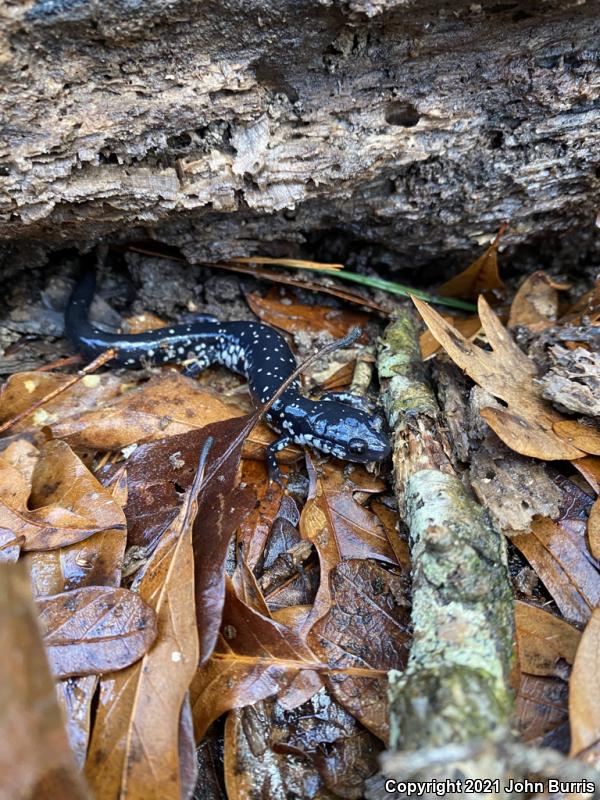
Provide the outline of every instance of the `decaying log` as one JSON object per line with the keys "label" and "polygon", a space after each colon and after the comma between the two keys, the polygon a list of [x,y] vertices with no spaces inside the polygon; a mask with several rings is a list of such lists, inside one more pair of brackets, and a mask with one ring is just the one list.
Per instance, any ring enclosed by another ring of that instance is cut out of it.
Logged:
{"label": "decaying log", "polygon": [[8,265],[43,263],[47,249],[90,243],[104,237],[154,236],[181,247],[191,259],[212,259],[259,252],[275,255],[311,254],[410,269],[453,253],[465,257],[505,219],[511,220],[511,243],[547,242],[547,253],[555,255],[556,237],[562,239],[565,264],[592,242],[599,189],[600,0],[521,0],[474,3],[470,0],[240,0],[224,3],[152,0],[140,4],[116,0],[25,0],[0,4],[0,239]]}
{"label": "decaying log", "polygon": [[[410,313],[405,311],[387,328],[379,350],[378,368],[384,391],[383,402],[393,433],[395,489],[401,511],[409,529],[413,577],[413,610],[414,638],[406,671],[390,674],[391,714],[391,750],[417,751],[421,778],[444,777],[505,778],[507,764],[485,752],[459,765],[427,761],[427,752],[451,744],[490,741],[512,741],[511,724],[512,696],[509,684],[513,638],[513,597],[508,576],[504,540],[486,511],[467,492],[450,464],[449,449],[437,401],[427,381],[420,356],[418,338]],[[415,775],[395,774],[391,777],[409,778]]]}

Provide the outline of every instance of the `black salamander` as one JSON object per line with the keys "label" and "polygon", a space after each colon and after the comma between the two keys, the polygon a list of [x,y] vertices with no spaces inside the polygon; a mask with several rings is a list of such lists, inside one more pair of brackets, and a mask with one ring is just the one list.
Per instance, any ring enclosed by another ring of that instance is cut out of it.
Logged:
{"label": "black salamander", "polygon": [[[296,361],[283,336],[268,325],[244,321],[222,322],[211,316],[198,317],[194,322],[163,327],[139,334],[109,334],[89,322],[88,313],[95,291],[95,274],[89,271],[76,286],[69,301],[65,316],[66,334],[87,358],[92,359],[109,348],[116,348],[117,354],[113,363],[131,368],[149,364],[179,363],[184,365],[184,374],[194,376],[210,365],[216,363],[246,377],[255,404],[260,405],[269,399],[296,367]],[[332,392],[316,400],[301,396],[298,381],[290,385],[265,415],[269,425],[282,436],[267,448],[267,461],[271,478],[279,480],[280,475],[275,454],[292,442],[312,447],[341,459],[363,463],[383,460],[390,452],[390,444],[382,429],[382,420],[369,414],[360,398],[344,392]]]}

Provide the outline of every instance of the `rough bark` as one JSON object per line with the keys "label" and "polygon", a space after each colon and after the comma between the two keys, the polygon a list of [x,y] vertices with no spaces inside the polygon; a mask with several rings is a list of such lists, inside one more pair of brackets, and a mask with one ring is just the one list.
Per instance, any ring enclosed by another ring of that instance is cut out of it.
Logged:
{"label": "rough bark", "polygon": [[307,252],[377,260],[381,267],[410,267],[473,248],[504,219],[512,220],[512,243],[533,243],[569,233],[567,258],[591,244],[599,191],[600,0],[533,0],[475,3],[469,0],[235,0],[226,3],[179,0],[29,0],[4,2],[0,6],[0,239],[13,262],[41,263],[48,248],[85,244],[107,236],[152,235],[180,246],[194,259],[260,252],[275,255]]}

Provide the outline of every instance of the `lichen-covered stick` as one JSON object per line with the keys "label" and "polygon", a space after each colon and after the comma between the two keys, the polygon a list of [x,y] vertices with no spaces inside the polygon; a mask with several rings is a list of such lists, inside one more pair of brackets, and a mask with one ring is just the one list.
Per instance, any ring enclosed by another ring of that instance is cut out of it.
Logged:
{"label": "lichen-covered stick", "polygon": [[[402,311],[398,319],[387,327],[379,348],[378,369],[383,391],[383,404],[392,430],[395,489],[401,511],[409,529],[413,577],[413,608],[414,638],[406,671],[390,673],[391,719],[391,750],[421,751],[426,763],[428,749],[478,739],[503,737],[511,741],[512,694],[509,685],[513,638],[513,597],[508,576],[504,540],[487,513],[466,490],[450,463],[448,444],[437,401],[427,381],[419,350],[418,337],[410,312]],[[436,766],[433,759],[422,772],[429,777],[502,777],[503,764],[475,761],[470,764]]]}

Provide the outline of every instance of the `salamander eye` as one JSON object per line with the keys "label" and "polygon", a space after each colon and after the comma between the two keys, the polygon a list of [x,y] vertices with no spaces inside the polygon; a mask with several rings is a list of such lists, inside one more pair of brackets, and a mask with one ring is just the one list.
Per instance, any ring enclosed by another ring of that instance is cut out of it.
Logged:
{"label": "salamander eye", "polygon": [[366,444],[363,440],[354,438],[350,440],[348,444],[348,448],[351,454],[356,455],[363,455],[366,451]]}

